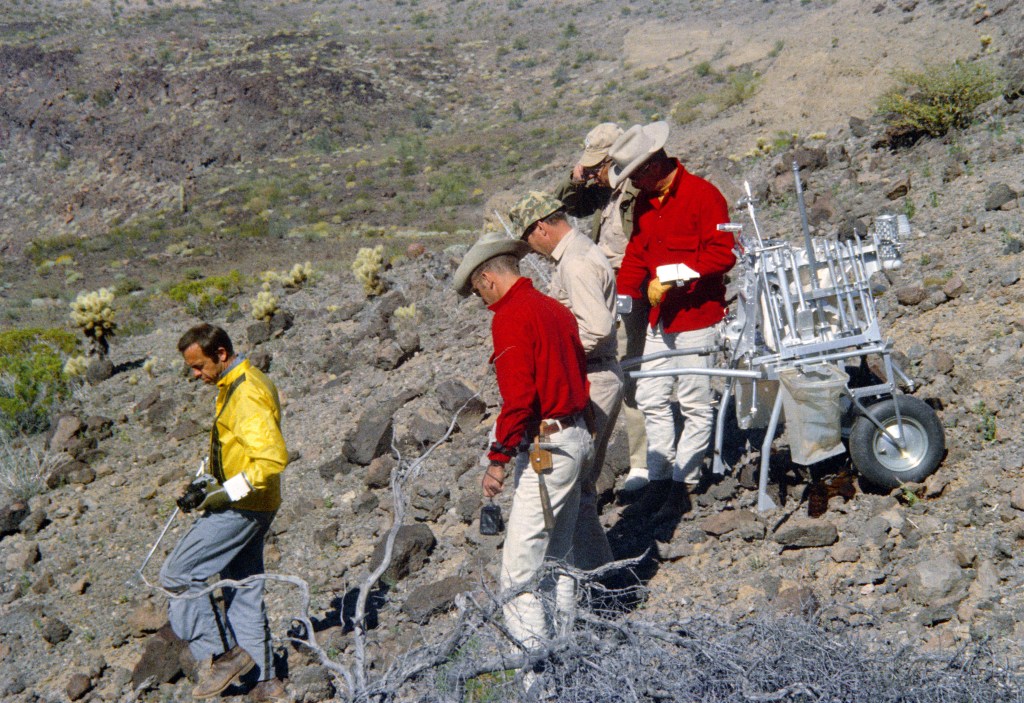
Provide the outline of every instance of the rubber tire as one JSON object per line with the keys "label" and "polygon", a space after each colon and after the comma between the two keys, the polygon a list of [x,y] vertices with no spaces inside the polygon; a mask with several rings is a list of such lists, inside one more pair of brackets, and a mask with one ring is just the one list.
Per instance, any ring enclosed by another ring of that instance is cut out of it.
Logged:
{"label": "rubber tire", "polygon": [[858,416],[854,422],[849,435],[849,449],[852,461],[857,470],[870,482],[886,488],[895,488],[906,482],[919,482],[935,471],[945,454],[944,430],[934,410],[924,402],[912,396],[898,395],[870,406],[867,411],[887,429],[896,425],[896,408],[898,403],[900,417],[903,421],[908,444],[908,456],[894,456],[891,452],[894,447],[867,417]]}

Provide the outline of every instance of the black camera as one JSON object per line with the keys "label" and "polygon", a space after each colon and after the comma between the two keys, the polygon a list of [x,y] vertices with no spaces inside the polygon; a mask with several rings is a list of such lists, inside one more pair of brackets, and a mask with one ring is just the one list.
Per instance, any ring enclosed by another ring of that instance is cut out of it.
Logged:
{"label": "black camera", "polygon": [[189,485],[183,495],[175,500],[181,512],[188,513],[197,508],[204,502],[208,492],[209,486],[217,482],[213,477],[206,474],[202,474],[194,479]]}
{"label": "black camera", "polygon": [[501,510],[499,505],[492,502],[482,506],[480,514],[480,535],[497,535],[504,531],[505,526]]}

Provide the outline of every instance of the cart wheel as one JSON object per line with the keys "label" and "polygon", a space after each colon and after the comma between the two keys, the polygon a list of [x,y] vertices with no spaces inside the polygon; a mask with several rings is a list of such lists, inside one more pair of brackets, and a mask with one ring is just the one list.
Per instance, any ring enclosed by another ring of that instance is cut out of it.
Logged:
{"label": "cart wheel", "polygon": [[[849,449],[853,464],[868,481],[884,487],[893,488],[905,482],[918,482],[934,472],[945,453],[944,431],[934,409],[919,399],[904,395],[898,395],[870,406],[867,411],[887,430],[884,434],[866,417],[860,416],[855,420],[849,435]],[[897,404],[904,431],[905,448],[901,449],[892,441],[898,431],[896,412]]]}

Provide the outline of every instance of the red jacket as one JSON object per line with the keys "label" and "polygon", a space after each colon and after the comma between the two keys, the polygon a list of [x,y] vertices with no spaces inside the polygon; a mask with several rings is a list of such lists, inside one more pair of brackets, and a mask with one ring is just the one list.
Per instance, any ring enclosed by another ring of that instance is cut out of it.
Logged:
{"label": "red jacket", "polygon": [[489,453],[490,460],[500,463],[508,462],[522,438],[533,436],[541,419],[559,418],[583,411],[589,400],[585,355],[579,338],[576,319],[568,309],[535,289],[530,279],[524,277],[518,280],[501,299],[488,307],[494,314],[492,322],[493,355],[490,360],[494,364],[503,406],[496,422],[496,441]]}
{"label": "red jacket", "polygon": [[674,333],[705,328],[718,323],[725,315],[725,275],[735,264],[734,241],[732,233],[718,231],[716,225],[730,221],[725,199],[714,185],[690,173],[677,161],[676,175],[664,199],[642,195],[637,202],[634,234],[627,247],[617,279],[618,293],[635,298],[643,298],[646,281],[654,278],[659,265],[683,263],[701,275],[698,279],[680,284],[668,291],[661,304],[650,309],[649,324],[653,327],[660,319],[665,332]]}

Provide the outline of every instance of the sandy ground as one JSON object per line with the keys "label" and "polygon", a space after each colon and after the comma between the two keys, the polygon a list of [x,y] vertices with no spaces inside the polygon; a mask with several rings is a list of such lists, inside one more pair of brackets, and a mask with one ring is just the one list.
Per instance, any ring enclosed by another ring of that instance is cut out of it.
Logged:
{"label": "sandy ground", "polygon": [[751,13],[719,11],[686,23],[647,22],[629,31],[624,38],[624,56],[629,66],[659,70],[686,71],[707,60],[716,72],[749,65],[762,73],[758,93],[739,108],[708,125],[690,125],[668,144],[685,153],[687,146],[721,139],[726,154],[742,153],[754,146],[759,136],[770,140],[777,132],[817,133],[845,124],[850,116],[868,117],[874,110],[876,98],[892,84],[894,71],[919,69],[929,62],[941,62],[977,55],[982,51],[981,36],[990,35],[996,47],[1003,37],[994,23],[974,24],[972,18],[925,17],[901,11],[890,3],[882,12],[872,12],[876,4],[857,0],[840,0],[829,7],[801,12],[795,5],[776,8],[763,21],[764,2],[730,3],[734,9],[749,4]]}

